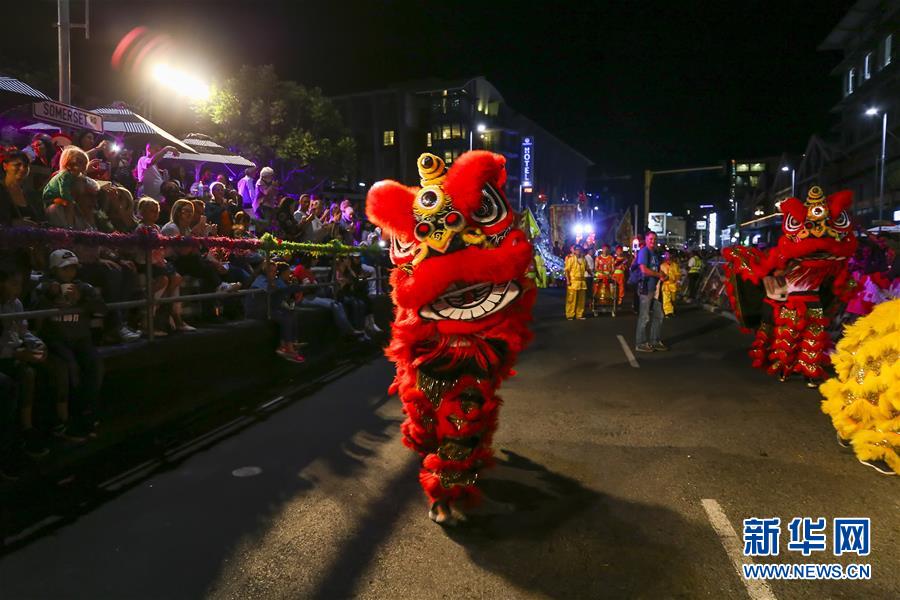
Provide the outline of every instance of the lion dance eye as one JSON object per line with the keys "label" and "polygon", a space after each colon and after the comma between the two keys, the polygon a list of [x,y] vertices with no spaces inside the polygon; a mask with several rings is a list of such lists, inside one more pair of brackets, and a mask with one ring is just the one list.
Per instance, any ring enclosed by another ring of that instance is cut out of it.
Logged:
{"label": "lion dance eye", "polygon": [[816,218],[821,218],[825,216],[826,211],[824,207],[820,206],[817,206],[813,208],[812,207],[811,212],[812,216]]}
{"label": "lion dance eye", "polygon": [[796,219],[792,214],[786,214],[784,222],[784,228],[786,232],[791,233],[795,233],[799,231],[803,228],[803,224]]}
{"label": "lion dance eye", "polygon": [[841,211],[837,218],[833,222],[833,226],[840,229],[844,229],[850,226],[850,219],[848,213],[845,211]]}
{"label": "lion dance eye", "polygon": [[506,218],[508,211],[506,203],[495,188],[491,184],[486,184],[482,190],[482,196],[481,203],[479,207],[472,216],[473,220],[480,225],[485,226],[489,226],[499,222]]}

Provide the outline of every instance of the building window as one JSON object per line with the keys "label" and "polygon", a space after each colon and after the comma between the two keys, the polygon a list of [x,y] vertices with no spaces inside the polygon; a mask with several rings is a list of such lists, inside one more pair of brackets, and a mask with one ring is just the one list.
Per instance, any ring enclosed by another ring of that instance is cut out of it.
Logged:
{"label": "building window", "polygon": [[871,66],[873,54],[870,52],[865,55],[863,63],[863,70],[862,74],[863,80],[867,80],[871,78]]}
{"label": "building window", "polygon": [[856,68],[852,66],[847,72],[846,76],[845,85],[845,96],[853,93],[855,88]]}
{"label": "building window", "polygon": [[453,161],[453,156],[452,152],[448,150],[444,152],[444,160],[445,164],[450,165]]}
{"label": "building window", "polygon": [[756,172],[765,170],[765,165],[762,163],[754,163],[750,165],[750,170]]}
{"label": "building window", "polygon": [[383,146],[393,146],[395,142],[395,132],[392,130],[387,130],[383,132]]}
{"label": "building window", "polygon": [[751,187],[755,188],[758,187],[759,181],[759,176],[751,175],[749,178]]}
{"label": "building window", "polygon": [[427,131],[426,136],[426,146],[431,148],[432,144],[432,133]]}
{"label": "building window", "polygon": [[451,127],[448,123],[448,125],[443,125],[442,128],[442,132],[441,139],[451,139]]}
{"label": "building window", "polygon": [[881,46],[881,68],[888,66],[892,61],[892,42],[893,34],[888,34],[883,40]]}
{"label": "building window", "polygon": [[455,123],[451,125],[452,129],[452,137],[454,138],[458,138],[462,137],[462,136],[459,123]]}
{"label": "building window", "polygon": [[737,172],[745,172],[749,171],[749,165],[744,163],[737,164],[737,165],[735,169]]}

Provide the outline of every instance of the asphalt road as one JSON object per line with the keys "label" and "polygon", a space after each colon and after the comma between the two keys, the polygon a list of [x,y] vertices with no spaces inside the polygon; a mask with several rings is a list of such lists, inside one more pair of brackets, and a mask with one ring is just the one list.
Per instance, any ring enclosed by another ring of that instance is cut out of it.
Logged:
{"label": "asphalt road", "polygon": [[[663,325],[670,352],[636,356],[637,368],[630,364],[617,335],[633,343],[633,315],[566,322],[559,292],[547,290],[539,298],[534,345],[519,358],[518,373],[501,391],[505,401],[495,441],[499,467],[483,476],[482,485],[493,504],[467,528],[448,532],[431,523],[416,481],[417,461],[399,442],[400,402],[384,395],[393,373],[385,359],[374,360],[306,397],[288,396],[261,409],[266,417],[206,448],[201,444],[168,469],[148,474],[84,516],[18,549],[0,561],[0,596],[7,598],[717,598],[900,598],[900,482],[861,466],[836,444],[833,429],[818,407],[818,393],[797,382],[778,383],[751,369],[744,353],[748,340],[730,320],[697,309],[685,310]],[[785,552],[786,526],[780,557],[756,562],[871,563],[871,581],[775,581],[748,591],[730,558],[720,534],[731,526],[740,538],[745,517],[781,517],[783,524],[796,517],[872,517],[872,555],[859,560]],[[723,519],[718,534],[702,501]]]}

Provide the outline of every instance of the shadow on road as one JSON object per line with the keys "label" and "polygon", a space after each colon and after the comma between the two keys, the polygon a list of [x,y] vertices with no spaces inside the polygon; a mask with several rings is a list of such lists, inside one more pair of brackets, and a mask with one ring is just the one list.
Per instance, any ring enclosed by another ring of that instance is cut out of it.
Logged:
{"label": "shadow on road", "polygon": [[695,580],[703,576],[702,567],[680,556],[680,540],[710,538],[707,557],[722,552],[709,535],[674,512],[661,507],[637,503],[597,493],[514,452],[503,451],[504,456],[479,484],[491,502],[509,508],[473,518],[466,527],[447,531],[448,536],[463,547],[475,564],[504,578],[517,588],[550,597],[587,598],[611,597],[656,598],[690,597],[690,592],[704,587]]}

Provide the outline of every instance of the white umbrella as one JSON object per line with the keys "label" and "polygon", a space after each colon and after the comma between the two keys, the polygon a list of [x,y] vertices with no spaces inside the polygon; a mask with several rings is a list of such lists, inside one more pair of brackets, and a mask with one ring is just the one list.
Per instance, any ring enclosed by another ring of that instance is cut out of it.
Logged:
{"label": "white umbrella", "polygon": [[195,152],[191,147],[186,145],[173,135],[121,104],[97,108],[90,111],[102,115],[104,122],[104,132],[140,136],[148,136],[163,140],[179,149],[179,151],[193,154]]}

